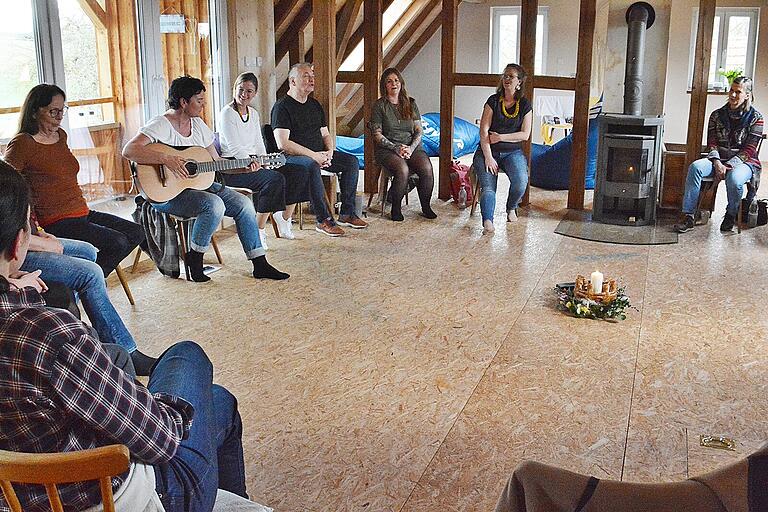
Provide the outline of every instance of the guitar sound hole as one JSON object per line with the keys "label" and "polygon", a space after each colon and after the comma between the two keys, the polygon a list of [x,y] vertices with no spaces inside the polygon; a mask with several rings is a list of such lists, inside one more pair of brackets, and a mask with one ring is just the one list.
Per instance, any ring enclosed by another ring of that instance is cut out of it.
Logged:
{"label": "guitar sound hole", "polygon": [[185,167],[190,177],[192,177],[196,175],[198,170],[198,167],[196,162],[189,161],[185,163]]}

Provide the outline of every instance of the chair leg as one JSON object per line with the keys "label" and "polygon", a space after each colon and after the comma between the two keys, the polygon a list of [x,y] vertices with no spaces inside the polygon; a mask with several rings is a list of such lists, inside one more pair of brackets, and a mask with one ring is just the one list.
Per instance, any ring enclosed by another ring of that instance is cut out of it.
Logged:
{"label": "chair leg", "polygon": [[179,249],[182,260],[186,260],[187,248],[187,242],[184,228],[183,221],[178,221],[176,225],[178,238],[179,238]]}
{"label": "chair leg", "polygon": [[298,213],[299,221],[299,230],[303,230],[303,217],[304,213],[303,208],[303,203],[298,203],[297,206],[299,214]]}
{"label": "chair leg", "polygon": [[136,254],[131,269],[131,273],[135,273],[137,269],[141,257],[142,251],[140,247],[136,247]]}
{"label": "chair leg", "polygon": [[119,265],[114,269],[125,293],[131,305],[136,305],[126,278],[121,267]]}
{"label": "chair leg", "polygon": [[280,236],[276,220],[274,218],[274,213],[270,213],[269,215],[269,219],[272,225],[275,235],[276,238],[280,238]]}
{"label": "chair leg", "polygon": [[385,213],[386,201],[388,191],[389,179],[385,179],[380,181],[380,196],[381,212],[379,216],[384,217]]}
{"label": "chair leg", "polygon": [[481,192],[481,188],[478,180],[476,174],[473,173],[473,178],[472,182],[473,186],[473,196],[472,203],[470,211],[470,216],[473,216],[474,213],[479,200],[479,195]]}
{"label": "chair leg", "polygon": [[212,245],[219,264],[223,264],[223,260],[218,246],[214,235],[211,238],[211,243]]}
{"label": "chair leg", "polygon": [[739,206],[737,212],[737,220],[736,218],[737,232],[739,234],[741,234],[742,230],[742,217],[743,213],[742,206],[742,200],[739,200]]}

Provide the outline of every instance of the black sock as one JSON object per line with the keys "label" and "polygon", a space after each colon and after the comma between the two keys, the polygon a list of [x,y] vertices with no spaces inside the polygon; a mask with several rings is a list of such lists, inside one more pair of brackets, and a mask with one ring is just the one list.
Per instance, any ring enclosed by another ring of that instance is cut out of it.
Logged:
{"label": "black sock", "polygon": [[251,260],[253,264],[253,277],[258,278],[263,278],[277,280],[289,279],[290,275],[278,270],[269,264],[264,256],[259,256]]}
{"label": "black sock", "polygon": [[137,349],[130,354],[137,376],[149,376],[152,368],[158,359],[148,356]]}

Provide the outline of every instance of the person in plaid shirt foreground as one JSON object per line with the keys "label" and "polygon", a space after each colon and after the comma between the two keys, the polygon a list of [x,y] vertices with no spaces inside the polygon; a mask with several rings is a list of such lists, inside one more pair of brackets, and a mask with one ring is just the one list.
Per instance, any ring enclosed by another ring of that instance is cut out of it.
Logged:
{"label": "person in plaid shirt foreground", "polygon": [[[96,332],[65,310],[46,308],[39,292],[44,286],[36,273],[22,274],[17,271],[25,259],[31,233],[28,185],[18,173],[0,159],[0,449],[22,452],[67,452],[118,443],[128,446],[134,460],[128,472],[113,479],[117,510],[146,511],[212,511],[218,487],[247,499],[241,438],[242,427],[235,397],[221,386],[212,384],[213,368],[204,351],[195,342],[179,342],[167,350],[154,365],[146,388],[134,380],[129,356],[123,354],[124,369],[118,368],[100,343]],[[101,503],[97,481],[60,486],[61,497],[66,510],[82,510]],[[48,510],[44,487],[16,485],[16,489],[24,511]],[[10,509],[0,492],[0,511]]]}

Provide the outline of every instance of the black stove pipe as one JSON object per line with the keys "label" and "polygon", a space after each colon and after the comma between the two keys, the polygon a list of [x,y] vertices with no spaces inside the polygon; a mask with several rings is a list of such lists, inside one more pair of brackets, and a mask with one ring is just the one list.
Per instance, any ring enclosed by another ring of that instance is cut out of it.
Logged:
{"label": "black stove pipe", "polygon": [[651,26],[655,19],[655,12],[652,6],[645,2],[636,2],[629,7],[626,14],[626,18],[628,25],[628,34],[625,75],[624,105],[623,114],[641,116],[642,104],[643,80],[642,76],[645,50],[645,30]]}

